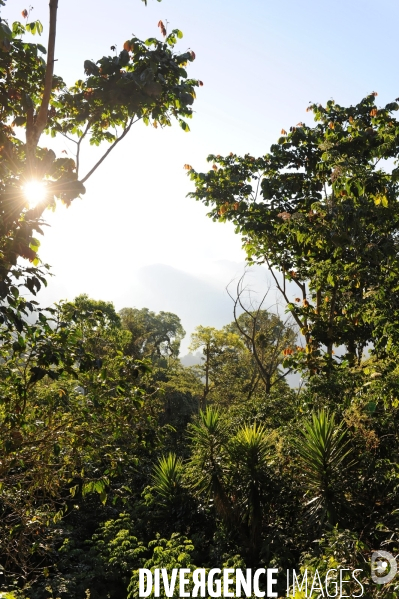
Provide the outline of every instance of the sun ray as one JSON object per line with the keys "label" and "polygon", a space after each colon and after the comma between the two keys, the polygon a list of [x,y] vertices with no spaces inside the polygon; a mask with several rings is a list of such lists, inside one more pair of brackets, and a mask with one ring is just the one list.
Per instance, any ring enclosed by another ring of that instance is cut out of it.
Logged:
{"label": "sun ray", "polygon": [[47,194],[47,190],[46,186],[42,181],[33,180],[26,183],[23,188],[24,194],[29,204],[29,207],[32,208],[34,207],[45,199]]}

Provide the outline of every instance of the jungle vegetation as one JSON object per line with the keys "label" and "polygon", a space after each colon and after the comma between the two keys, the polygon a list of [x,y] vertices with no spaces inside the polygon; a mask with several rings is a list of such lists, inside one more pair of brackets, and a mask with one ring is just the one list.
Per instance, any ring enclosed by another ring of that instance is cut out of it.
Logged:
{"label": "jungle vegetation", "polygon": [[[82,295],[46,308],[37,303],[48,272],[38,255],[45,210],[59,201],[69,204],[83,192],[92,173],[138,121],[168,127],[175,120],[186,131],[199,81],[188,78],[186,68],[195,58],[193,51],[174,51],[182,32],[161,30],[162,40],[127,40],[121,53],[84,63],[86,77],[69,88],[54,71],[57,1],[50,0],[49,47],[25,42],[25,31],[41,34],[42,25],[23,14],[24,22],[0,23],[0,588],[9,597],[91,599],[138,597],[138,569],[163,567],[280,568],[280,596],[285,596],[284,573],[288,567],[325,573],[329,568],[362,568],[366,597],[390,599],[398,595],[398,582],[379,587],[370,580],[370,555],[375,548],[398,552],[399,294],[399,220],[398,181],[399,125],[397,100],[380,108],[374,92],[353,106],[343,107],[331,100],[325,105],[309,105],[316,125],[299,124],[284,132],[265,156],[211,155],[209,173],[186,166],[193,185],[192,197],[208,206],[212,220],[234,222],[250,264],[265,264],[285,302],[287,315],[245,304],[240,285],[222,330],[199,324],[191,339],[191,349],[202,356],[197,366],[183,367],[179,353],[185,333],[178,314],[128,306],[117,313],[113,303]],[[60,157],[40,146],[42,134],[67,136],[76,142],[76,159]],[[99,162],[87,173],[80,173],[79,158],[84,138],[95,144],[110,144]],[[43,185],[43,198],[31,208],[23,189],[33,181]],[[301,374],[302,385],[295,389],[286,382],[291,371]],[[295,284],[299,297],[290,302],[286,285]]]}

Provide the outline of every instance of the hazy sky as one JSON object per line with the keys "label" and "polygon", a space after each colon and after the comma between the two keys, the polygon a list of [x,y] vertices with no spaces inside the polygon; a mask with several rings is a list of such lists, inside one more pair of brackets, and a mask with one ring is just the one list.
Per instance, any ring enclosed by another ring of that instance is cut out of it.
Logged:
{"label": "hazy sky", "polygon": [[[164,0],[160,3],[150,0],[147,7],[139,0],[59,0],[56,72],[70,83],[83,76],[83,60],[97,60],[115,45],[120,49],[132,34],[144,38],[160,35],[156,24],[160,19],[183,31],[184,37],[179,43],[180,50],[193,49],[198,57],[189,67],[189,75],[200,78],[205,84],[198,91],[190,133],[184,133],[178,126],[163,130],[148,128],[140,123],[115,150],[107,161],[88,182],[86,195],[67,210],[62,207],[48,216],[49,228],[42,243],[40,257],[52,265],[55,276],[42,298],[47,302],[85,292],[95,298],[113,300],[118,308],[132,306],[174,311],[182,317],[183,325],[190,331],[195,324],[219,326],[231,320],[230,305],[223,290],[226,284],[243,269],[244,253],[232,226],[214,223],[206,217],[204,208],[185,196],[193,188],[182,167],[186,163],[203,170],[208,153],[224,154],[229,152],[263,154],[279,136],[281,130],[311,117],[304,112],[310,100],[323,103],[332,98],[342,104],[356,103],[366,94],[377,90],[379,105],[399,97],[397,30],[399,23],[399,2],[392,0],[367,1],[273,0]],[[35,0],[32,18],[39,18],[47,29],[48,0]],[[14,0],[9,0],[1,15],[15,21],[25,6]],[[67,142],[42,137],[41,145],[69,152],[74,148]],[[94,163],[100,151],[86,148],[82,174]],[[267,276],[259,271],[255,278],[260,289]]]}

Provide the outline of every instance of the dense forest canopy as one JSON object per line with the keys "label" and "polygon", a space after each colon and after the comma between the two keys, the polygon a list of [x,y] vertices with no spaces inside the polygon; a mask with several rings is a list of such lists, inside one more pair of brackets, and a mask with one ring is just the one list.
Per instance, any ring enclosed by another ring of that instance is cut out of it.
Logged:
{"label": "dense forest canopy", "polygon": [[[185,332],[178,314],[128,306],[118,312],[111,302],[83,294],[45,309],[23,293],[37,294],[46,280],[47,267],[39,262],[37,233],[43,233],[45,209],[60,201],[68,204],[85,191],[86,181],[137,121],[167,127],[175,118],[185,131],[199,81],[187,78],[186,66],[196,58],[192,51],[174,52],[182,33],[176,28],[169,35],[161,21],[162,41],[129,39],[120,53],[83,63],[87,76],[69,89],[53,71],[57,0],[50,0],[49,48],[25,41],[25,32],[40,34],[42,26],[23,10],[23,23],[0,22],[1,179],[0,193],[0,590],[9,598],[136,598],[140,568],[277,568],[279,597],[287,596],[286,570],[295,569],[325,579],[332,570],[361,568],[365,597],[392,599],[399,593],[396,579],[382,586],[372,582],[370,559],[373,550],[384,548],[395,555],[398,550],[398,442],[399,400],[397,275],[398,271],[398,175],[399,123],[395,117],[397,100],[380,109],[374,92],[354,106],[312,105],[316,126],[299,124],[285,132],[266,156],[210,156],[213,167],[205,174],[186,165],[196,189],[190,194],[210,207],[213,220],[234,222],[251,263],[266,263],[286,303],[288,319],[259,305],[245,304],[240,281],[223,329],[199,323],[191,338],[191,349],[202,357],[195,366],[183,367],[178,353]],[[76,143],[76,159],[59,157],[39,144],[42,133],[67,136]],[[93,145],[109,142],[108,149],[88,173],[79,173],[81,143],[87,137]],[[294,389],[287,383],[289,372],[300,372],[302,385]],[[33,182],[42,195],[34,206],[28,203]],[[287,294],[288,282],[297,285],[298,297],[291,303]],[[346,593],[359,596],[356,581],[347,579]],[[292,597],[307,595],[287,588]]]}

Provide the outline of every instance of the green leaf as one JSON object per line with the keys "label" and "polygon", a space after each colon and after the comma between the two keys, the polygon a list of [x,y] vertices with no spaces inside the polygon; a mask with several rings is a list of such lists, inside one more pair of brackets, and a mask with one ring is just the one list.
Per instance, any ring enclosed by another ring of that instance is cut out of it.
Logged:
{"label": "green leaf", "polygon": [[12,32],[8,26],[3,22],[1,23],[0,24],[0,41],[4,41],[5,39],[10,40],[12,39]]}
{"label": "green leaf", "polygon": [[155,38],[149,38],[145,41],[145,45],[148,46],[156,45],[158,44],[158,40]]}
{"label": "green leaf", "polygon": [[59,456],[61,449],[60,445],[56,443],[53,446],[53,451],[55,456]]}

